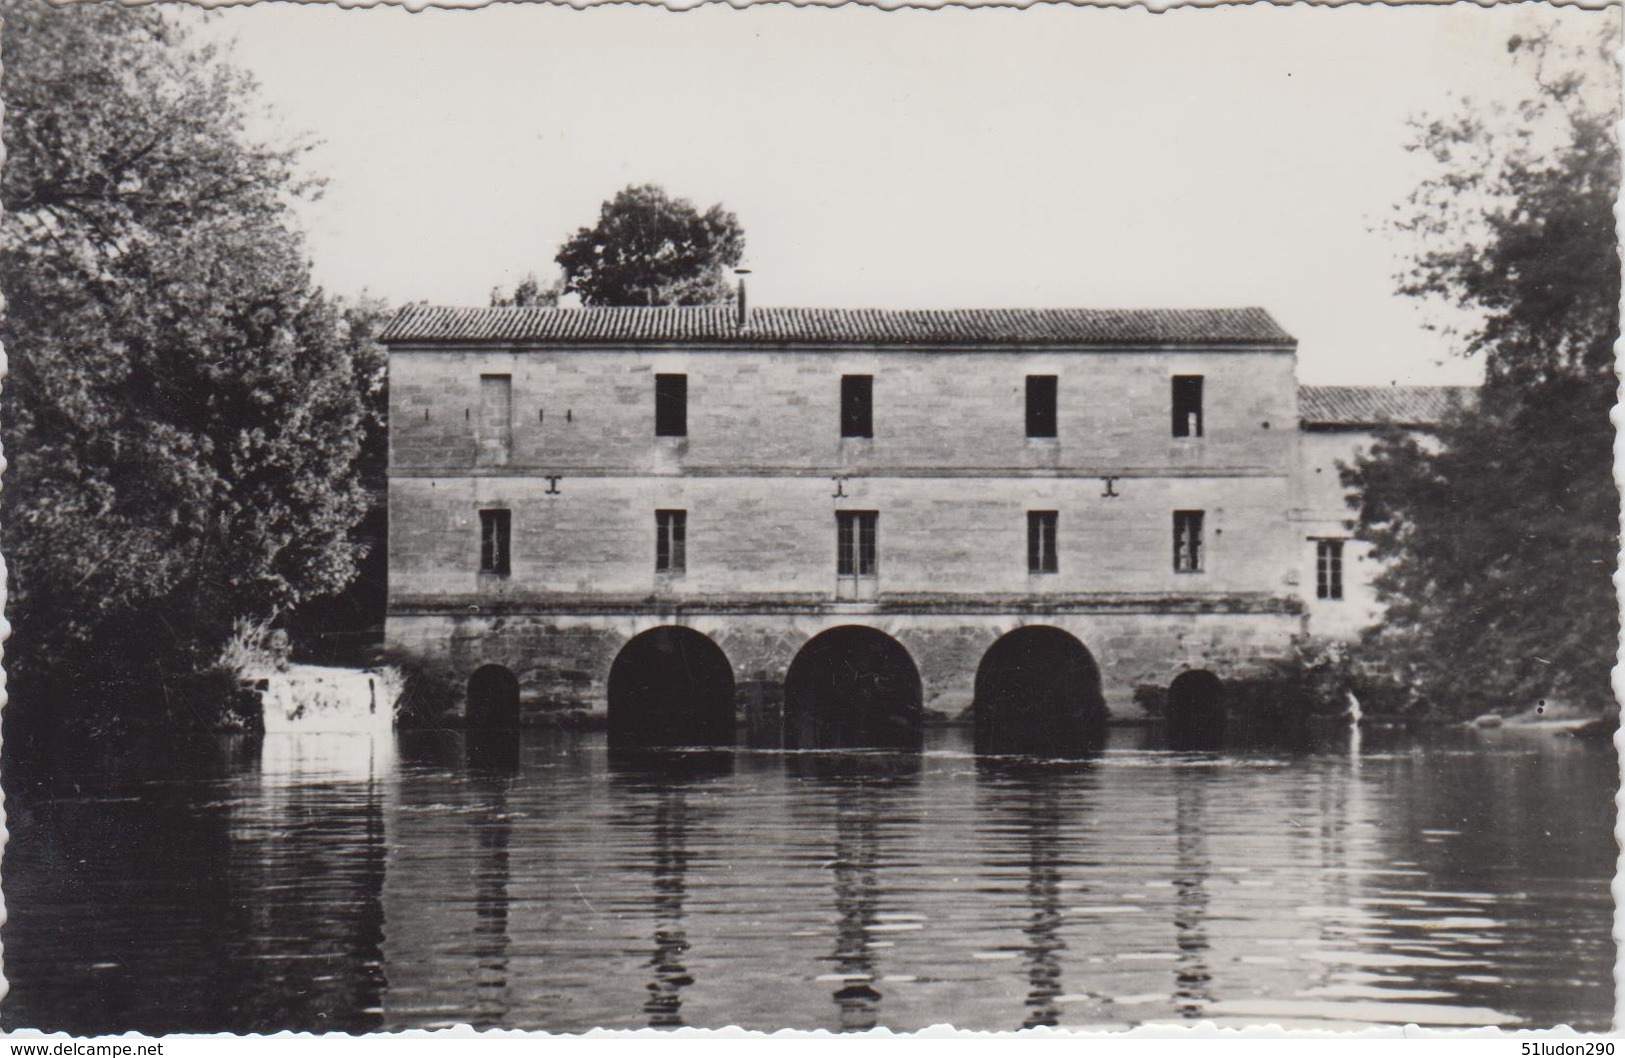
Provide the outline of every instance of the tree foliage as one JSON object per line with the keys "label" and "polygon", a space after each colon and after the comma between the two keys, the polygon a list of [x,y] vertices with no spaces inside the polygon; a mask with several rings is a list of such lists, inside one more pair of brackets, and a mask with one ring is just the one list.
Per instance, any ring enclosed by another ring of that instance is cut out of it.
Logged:
{"label": "tree foliage", "polygon": [[702,214],[685,199],[672,199],[656,185],[630,186],[602,205],[597,225],[579,230],[561,248],[555,260],[564,271],[564,291],[577,294],[585,306],[705,305],[727,301],[733,293],[726,273],[742,259],[745,242],[737,217],[716,204]]}
{"label": "tree foliage", "polygon": [[1620,269],[1612,210],[1621,178],[1614,85],[1594,83],[1585,71],[1612,69],[1607,54],[1562,53],[1545,38],[1514,38],[1509,45],[1530,77],[1530,99],[1515,109],[1479,108],[1421,124],[1414,149],[1427,153],[1439,168],[1412,196],[1397,226],[1419,246],[1413,267],[1400,278],[1402,294],[1445,301],[1470,312],[1475,323],[1455,333],[1465,354],[1481,356],[1486,379],[1476,401],[1444,422],[1433,439],[1389,433],[1347,477],[1360,494],[1360,529],[1387,564],[1376,582],[1388,616],[1368,641],[1438,709],[1459,714],[1556,698],[1601,706],[1610,701],[1609,676],[1618,641],[1618,612],[1610,579],[1618,550],[1619,498],[1612,476],[1611,410],[1617,393],[1612,347],[1619,330]]}
{"label": "tree foliage", "polygon": [[491,307],[556,307],[564,289],[563,279],[558,280],[544,287],[534,273],[529,273],[515,285],[512,292],[505,292],[499,285],[491,291],[489,302]]}
{"label": "tree foliage", "polygon": [[208,660],[239,618],[266,618],[344,586],[354,574],[359,551],[348,533],[365,508],[365,492],[354,472],[366,427],[366,397],[381,385],[381,358],[340,307],[315,289],[289,212],[291,199],[314,189],[298,175],[299,150],[257,144],[244,131],[253,85],[157,10],[92,4],[63,7],[4,0],[5,169],[0,176],[0,284],[8,309],[0,331],[11,359],[2,437],[8,459],[2,533],[15,631],[6,653],[12,678],[29,692],[69,692],[109,678],[151,688]]}

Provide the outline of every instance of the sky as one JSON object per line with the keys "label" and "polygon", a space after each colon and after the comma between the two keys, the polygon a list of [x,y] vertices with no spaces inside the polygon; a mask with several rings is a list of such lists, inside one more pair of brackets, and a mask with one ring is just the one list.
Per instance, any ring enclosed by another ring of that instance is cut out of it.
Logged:
{"label": "sky", "polygon": [[1416,116],[1448,116],[1470,101],[1516,98],[1528,85],[1507,54],[1508,37],[1544,25],[1563,40],[1602,34],[1614,14],[1544,5],[1201,8],[1162,12],[1066,7],[881,12],[867,8],[709,7],[680,13],[630,6],[584,10],[523,6],[417,12],[263,3],[214,15],[204,32],[234,42],[231,59],[256,75],[269,111],[257,131],[320,140],[308,166],[329,180],[323,199],[300,208],[318,280],[332,293],[476,305],[531,271],[550,279],[556,248],[622,186],[652,181],[704,208],[719,201],[743,223],[753,305],[855,307],[1266,307],[1298,340],[1302,381],[1353,384],[1455,384],[1476,382],[1478,367],[1456,355],[1460,342],[1425,327],[1452,317],[1395,294],[1395,277],[1415,247],[1387,225],[1428,168],[1406,148]]}

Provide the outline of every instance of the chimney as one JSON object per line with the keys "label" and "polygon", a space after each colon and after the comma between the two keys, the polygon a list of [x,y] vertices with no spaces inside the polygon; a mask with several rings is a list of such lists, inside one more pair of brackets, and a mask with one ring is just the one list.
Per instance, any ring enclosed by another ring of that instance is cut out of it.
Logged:
{"label": "chimney", "polygon": [[737,305],[736,326],[742,329],[746,325],[747,315],[747,298],[745,277],[751,274],[751,270],[744,268],[735,269],[735,275],[739,277],[736,298]]}

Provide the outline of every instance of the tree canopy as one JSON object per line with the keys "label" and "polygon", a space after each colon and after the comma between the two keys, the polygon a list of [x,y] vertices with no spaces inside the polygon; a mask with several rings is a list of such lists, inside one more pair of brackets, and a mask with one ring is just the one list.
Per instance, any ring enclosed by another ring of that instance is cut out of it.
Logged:
{"label": "tree canopy", "polygon": [[290,200],[314,189],[298,172],[300,150],[258,144],[244,130],[254,85],[157,9],[99,5],[53,6],[2,0],[6,165],[0,177],[0,285],[9,309],[0,330],[11,358],[2,435],[9,462],[0,535],[9,568],[13,632],[7,666],[22,688],[64,693],[104,680],[151,690],[210,657],[240,617],[263,619],[344,587],[355,572],[359,549],[348,533],[365,509],[366,494],[356,473],[369,401],[382,384],[382,359],[343,308],[314,287],[290,211]]}
{"label": "tree canopy", "polygon": [[630,186],[602,205],[596,226],[579,229],[560,249],[555,260],[564,272],[564,291],[577,294],[585,306],[703,305],[727,301],[734,291],[726,275],[743,257],[745,238],[737,217],[716,204],[702,214],[687,200],[670,198],[659,186]]}
{"label": "tree canopy", "polygon": [[1600,706],[1612,700],[1608,681],[1618,642],[1618,610],[1610,579],[1618,549],[1619,497],[1612,476],[1613,343],[1619,332],[1620,267],[1612,210],[1620,182],[1617,87],[1587,73],[1613,69],[1601,46],[1596,57],[1560,53],[1544,37],[1509,41],[1530,81],[1529,99],[1516,109],[1468,108],[1451,117],[1419,123],[1416,143],[1438,166],[1401,211],[1398,229],[1417,240],[1415,263],[1400,279],[1400,292],[1469,309],[1476,323],[1454,333],[1464,354],[1482,356],[1486,380],[1475,403],[1448,419],[1431,440],[1390,433],[1347,476],[1360,493],[1360,529],[1386,564],[1376,583],[1388,617],[1367,639],[1436,709],[1456,713],[1509,706],[1525,708],[1546,697]]}

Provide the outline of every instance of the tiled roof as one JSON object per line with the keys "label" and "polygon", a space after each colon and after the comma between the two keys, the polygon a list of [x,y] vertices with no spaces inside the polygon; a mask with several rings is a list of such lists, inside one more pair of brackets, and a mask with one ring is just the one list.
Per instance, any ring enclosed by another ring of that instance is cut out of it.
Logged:
{"label": "tiled roof", "polygon": [[1387,424],[1407,426],[1425,426],[1439,423],[1448,410],[1460,402],[1471,400],[1476,390],[1472,387],[1388,386],[1364,387],[1305,385],[1299,389],[1300,421],[1307,426],[1371,426]]}
{"label": "tiled roof", "polygon": [[535,308],[457,308],[414,305],[402,309],[380,335],[384,342],[687,343],[719,344],[804,343],[903,345],[917,344],[988,345],[1184,345],[1235,344],[1291,347],[1296,341],[1260,308],[1095,310],[1091,309],[886,310],[864,309],[754,308],[740,327],[733,306],[563,309]]}

